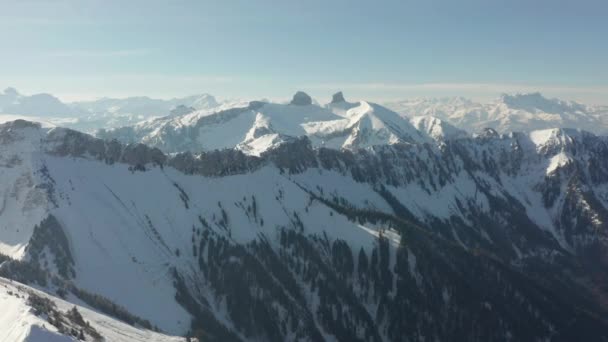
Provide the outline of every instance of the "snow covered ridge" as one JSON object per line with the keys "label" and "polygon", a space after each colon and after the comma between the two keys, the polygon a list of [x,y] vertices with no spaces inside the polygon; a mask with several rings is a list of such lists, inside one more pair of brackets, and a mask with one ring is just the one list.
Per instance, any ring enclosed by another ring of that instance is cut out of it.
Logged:
{"label": "snow covered ridge", "polygon": [[[242,173],[259,168],[270,163],[290,169],[298,169],[300,165],[317,167],[318,157],[330,153],[323,145],[321,152],[306,135],[299,138],[284,137],[280,144],[264,150],[258,154],[250,155],[239,148],[196,153],[187,152],[167,155],[157,148],[150,147],[144,144],[123,144],[115,140],[103,140],[74,130],[43,125],[22,120],[16,121],[0,125],[0,135],[6,143],[17,140],[29,141],[33,135],[40,140],[40,145],[31,147],[53,155],[90,158],[110,163],[124,163],[134,167],[144,168],[147,164],[160,165],[166,164],[185,172],[211,176],[216,175],[225,175],[228,169],[232,173]],[[430,149],[433,154],[439,153],[447,141],[452,141],[450,146],[483,144],[489,138],[501,148],[507,144],[517,146],[517,153],[525,152],[531,159],[563,153],[575,153],[580,146],[592,146],[604,149],[607,140],[584,131],[565,129],[553,129],[534,131],[528,134],[520,133],[512,133],[505,135],[494,134],[490,136],[483,134],[470,137],[458,129],[444,126],[441,121],[426,117],[418,117],[411,120],[415,125],[426,131],[427,136],[436,136],[436,143],[413,144],[403,143],[392,144],[402,150],[419,156]],[[378,154],[391,144],[380,144],[367,147],[367,153]],[[228,166],[220,161],[230,155]],[[234,109],[224,113],[240,112],[244,109]]]}
{"label": "snow covered ridge", "polygon": [[[104,296],[171,335],[197,335],[210,340],[278,340],[398,341],[409,335],[414,340],[447,340],[456,335],[472,341],[533,340],[572,340],[575,335],[593,341],[608,335],[602,279],[607,275],[608,140],[582,131],[558,129],[528,133],[499,134],[494,132],[473,137],[373,145],[363,149],[338,149],[318,147],[308,135],[290,138],[254,157],[238,149],[167,154],[147,145],[105,141],[73,130],[20,121],[0,125],[0,251],[39,271],[33,274],[59,277],[88,292]],[[348,104],[337,96],[331,113],[352,116],[357,128],[350,141],[362,141],[364,127],[385,127],[394,135],[408,131],[390,114],[372,104]],[[299,102],[295,109],[257,103],[261,115],[249,137],[256,139],[279,127],[281,116],[270,116],[274,107],[289,116],[310,105]],[[53,295],[57,289],[50,280],[44,286],[35,279],[27,282]],[[246,107],[223,112],[229,118],[251,110]],[[443,127],[430,120],[423,123],[429,133]],[[325,118],[325,109],[308,115]],[[209,122],[221,122],[225,117],[210,116]],[[5,260],[0,273],[14,263]],[[68,295],[67,300],[79,305],[78,300]],[[486,322],[472,328],[470,322]]]}
{"label": "snow covered ridge", "polygon": [[604,106],[589,106],[570,101],[564,101],[557,99],[549,99],[538,93],[530,93],[528,94],[503,95],[498,99],[489,103],[479,103],[463,98],[417,99],[385,103],[386,106],[406,117],[421,116],[433,116],[438,118],[468,132],[475,133],[487,128],[492,128],[501,133],[515,132],[528,132],[535,130],[554,128],[569,128],[582,129],[602,135],[608,134],[608,112]]}
{"label": "snow covered ridge", "polygon": [[122,142],[140,142],[170,153],[189,151],[195,152],[229,148],[236,148],[250,155],[258,155],[287,141],[307,136],[315,147],[355,149],[400,143],[430,143],[434,141],[462,137],[467,134],[437,119],[416,121],[417,127],[394,112],[377,104],[366,102],[350,103],[346,101],[341,93],[335,94],[332,102],[325,106],[314,105],[310,97],[302,92],[298,92],[289,104],[251,102],[247,106],[232,108],[220,111],[197,111],[183,115],[173,116],[147,121],[134,126],[98,131],[96,136],[107,139],[116,139]]}
{"label": "snow covered ridge", "polygon": [[119,341],[129,342],[133,341],[148,342],[171,342],[186,341],[186,338],[173,337],[133,327],[110,317],[105,316],[82,306],[73,304],[22,284],[0,277],[0,337],[0,341],[23,342],[53,342],[86,341]]}
{"label": "snow covered ridge", "polygon": [[482,105],[461,98],[451,99],[406,101],[388,104],[395,112],[378,104],[363,101],[355,103],[347,102],[341,92],[335,94],[331,103],[324,106],[315,105],[306,93],[298,92],[289,104],[255,102],[239,107],[188,112],[182,115],[173,115],[144,122],[131,126],[98,131],[96,136],[107,139],[116,139],[125,143],[141,142],[169,153],[189,151],[195,152],[231,148],[236,148],[250,155],[258,155],[283,143],[306,135],[315,147],[356,150],[373,146],[403,143],[435,143],[447,140],[466,138],[471,134],[479,134],[489,127],[503,134],[557,128],[586,130],[600,134],[608,133],[608,117],[600,107],[594,108],[554,99],[550,100],[537,93],[510,96],[506,94],[494,103]]}
{"label": "snow covered ridge", "polygon": [[[233,121],[225,126],[232,125],[239,137],[229,141],[213,142],[216,137],[210,134],[210,141],[197,137],[208,132],[198,127],[190,127],[191,138],[178,138],[178,131],[195,125],[199,119],[231,108],[247,107],[247,102],[240,100],[219,100],[208,94],[204,94],[166,100],[155,99],[143,96],[120,99],[104,98],[93,101],[66,103],[49,94],[24,95],[9,87],[0,96],[0,122],[5,121],[2,115],[22,116],[27,120],[44,121],[90,133],[100,130],[112,130],[127,126],[121,134],[117,129],[111,135],[124,141],[154,144],[168,152],[174,152],[179,146],[202,147],[208,150],[227,146],[231,148],[242,142],[243,149],[258,153],[261,148],[275,145],[281,141],[281,137],[268,135],[256,142],[246,139],[248,129],[252,128],[256,115]],[[386,107],[409,119],[417,116],[430,117],[442,120],[444,125],[452,125],[470,133],[477,133],[486,128],[492,128],[501,133],[516,131],[527,131],[552,128],[569,128],[582,129],[602,135],[608,133],[608,110],[606,106],[589,106],[570,101],[544,98],[539,92],[526,94],[504,95],[490,103],[479,103],[463,98],[414,99],[385,103]],[[312,127],[312,134],[319,133],[319,142],[339,145],[340,139],[328,139],[329,130],[343,134],[354,127],[347,122],[341,123],[349,127],[341,127],[338,122],[330,123],[328,118],[305,118],[297,122],[285,122],[291,126],[303,124],[312,120],[326,122],[320,127]],[[325,108],[342,117],[357,104],[347,102],[339,91]],[[305,107],[311,106],[316,102],[302,92],[303,97],[291,102],[292,106]],[[391,130],[371,134],[382,137],[382,141],[390,141]],[[179,143],[170,140],[184,140]],[[378,118],[372,120],[378,124]],[[300,108],[303,113],[306,108]],[[314,131],[323,128],[321,132]]]}

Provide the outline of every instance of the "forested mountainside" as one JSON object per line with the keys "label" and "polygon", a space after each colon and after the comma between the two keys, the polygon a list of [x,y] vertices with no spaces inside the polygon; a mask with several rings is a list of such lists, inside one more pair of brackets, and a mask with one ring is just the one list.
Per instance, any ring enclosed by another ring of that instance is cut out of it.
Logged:
{"label": "forested mountainside", "polygon": [[134,324],[174,335],[196,336],[204,340],[300,340],[379,341],[464,340],[470,341],[607,339],[606,304],[608,169],[608,141],[584,131],[555,129],[522,134],[499,135],[491,131],[475,137],[436,142],[400,143],[346,151],[315,147],[307,137],[292,139],[254,157],[234,149],[197,153],[186,152],[168,156],[153,147],[102,140],[68,129],[46,127],[23,120],[0,125],[0,168],[2,205],[0,212],[0,252],[5,255],[0,274],[90,305]]}

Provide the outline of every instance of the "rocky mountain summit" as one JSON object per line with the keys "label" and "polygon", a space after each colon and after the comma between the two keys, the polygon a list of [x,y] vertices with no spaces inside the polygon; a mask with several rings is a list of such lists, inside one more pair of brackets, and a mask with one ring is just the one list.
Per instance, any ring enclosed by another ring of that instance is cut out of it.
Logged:
{"label": "rocky mountain summit", "polygon": [[298,91],[298,92],[294,94],[293,98],[290,104],[300,106],[305,106],[312,105],[312,98],[307,94],[301,91]]}
{"label": "rocky mountain summit", "polygon": [[336,104],[346,102],[346,101],[342,92],[341,91],[332,95],[331,105],[332,104]]}

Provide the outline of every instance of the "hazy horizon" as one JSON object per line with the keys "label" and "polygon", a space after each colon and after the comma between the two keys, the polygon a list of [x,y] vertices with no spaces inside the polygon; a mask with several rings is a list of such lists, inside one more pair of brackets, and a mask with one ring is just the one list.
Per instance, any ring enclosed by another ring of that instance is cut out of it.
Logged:
{"label": "hazy horizon", "polygon": [[[369,101],[381,103],[386,103],[418,99],[464,98],[481,103],[487,103],[498,99],[503,95],[510,95],[539,93],[546,98],[573,101],[583,104],[604,106],[608,104],[608,100],[601,102],[587,101],[574,96],[568,96],[568,89],[550,89],[546,92],[540,91],[538,87],[512,85],[504,87],[505,91],[498,91],[495,85],[487,85],[493,91],[487,91],[486,96],[472,93],[484,85],[463,85],[462,88],[466,90],[459,93],[444,91],[451,85],[435,84],[406,86],[415,91],[404,92],[404,96],[392,98],[374,98],[352,89],[335,88],[331,91],[327,90],[319,91],[313,88],[309,90],[294,87],[293,93],[283,92],[277,96],[251,96],[243,97],[218,95],[210,91],[191,92],[181,94],[162,96],[157,96],[141,93],[108,95],[100,94],[88,96],[77,96],[54,93],[47,91],[26,92],[19,88],[12,86],[0,86],[0,90],[12,88],[18,91],[21,95],[28,96],[40,94],[48,94],[54,96],[64,103],[92,102],[106,98],[113,99],[124,99],[142,97],[160,100],[167,100],[178,99],[206,94],[212,96],[218,100],[264,100],[281,103],[288,103],[296,91],[304,91],[320,104],[329,103],[333,94],[337,92],[342,92],[348,101]],[[426,91],[427,92],[416,91],[416,87]],[[352,96],[356,93],[360,96]],[[553,96],[549,94],[559,94]]]}
{"label": "hazy horizon", "polygon": [[540,92],[547,96],[594,104],[608,104],[608,47],[603,42],[608,32],[608,25],[602,16],[608,8],[605,2],[590,0],[569,3],[543,0],[533,2],[518,0],[505,3],[471,0],[459,2],[437,1],[385,1],[376,4],[360,1],[259,2],[235,1],[231,2],[199,1],[152,2],[76,1],[0,1],[0,40],[3,44],[0,86],[13,86],[24,93],[50,93],[65,101],[86,100],[103,97],[125,97],[143,95],[158,98],[178,97],[200,93],[209,93],[222,98],[287,98],[297,90],[305,90],[315,98],[325,99],[340,89],[349,97],[381,102],[414,97],[462,96],[479,100],[493,99],[503,93]]}

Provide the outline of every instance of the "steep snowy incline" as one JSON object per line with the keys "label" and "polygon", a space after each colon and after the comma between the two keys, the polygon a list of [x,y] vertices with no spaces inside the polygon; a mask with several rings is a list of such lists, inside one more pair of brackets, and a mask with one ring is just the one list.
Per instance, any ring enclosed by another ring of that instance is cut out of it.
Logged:
{"label": "steep snowy incline", "polygon": [[437,141],[442,141],[463,138],[469,137],[466,131],[459,129],[442,120],[432,116],[415,116],[410,119],[411,124],[422,133]]}
{"label": "steep snowy incline", "polygon": [[[250,174],[216,178],[202,178],[198,176],[186,176],[170,168],[160,169],[154,168],[142,173],[130,171],[128,166],[119,164],[101,168],[98,162],[79,160],[68,162],[63,158],[46,157],[45,164],[54,180],[55,191],[65,198],[59,202],[59,207],[51,211],[74,243],[72,251],[75,262],[76,284],[92,292],[101,294],[123,305],[135,314],[148,319],[170,333],[183,333],[190,327],[188,316],[174,299],[172,269],[188,274],[198,266],[192,254],[194,227],[201,227],[201,220],[211,223],[213,229],[225,233],[237,244],[247,244],[263,235],[272,241],[276,238],[277,227],[292,226],[293,214],[304,212],[309,200],[308,195],[273,168],[265,168]],[[307,216],[300,216],[301,223],[312,229],[309,234],[327,234],[334,239],[339,237],[346,240],[356,251],[363,247],[371,252],[374,238],[369,229],[365,230],[339,216],[332,217],[329,209],[321,206],[310,206]],[[251,201],[255,201],[259,217],[250,214]],[[117,278],[121,280],[121,287],[115,286]]]}
{"label": "steep snowy incline", "polygon": [[345,147],[357,148],[392,144],[401,142],[420,143],[425,141],[421,133],[417,130],[408,122],[404,120],[395,113],[379,105],[366,102],[361,102],[358,106],[348,110],[345,115],[350,121],[350,125],[352,132],[344,144]]}
{"label": "steep snowy incline", "polygon": [[16,258],[23,257],[34,226],[42,220],[52,205],[47,195],[47,189],[38,185],[38,178],[45,178],[44,168],[41,162],[42,148],[42,141],[46,135],[46,131],[54,129],[50,126],[40,127],[40,125],[21,120],[0,125],[0,187],[0,253]]}
{"label": "steep snowy incline", "polygon": [[[70,251],[74,272],[74,283],[90,292],[100,294],[124,306],[133,313],[147,319],[169,333],[184,334],[190,327],[190,316],[175,300],[173,269],[194,278],[193,270],[198,268],[198,263],[192,255],[194,228],[200,229],[201,222],[208,222],[213,225],[212,229],[228,235],[235,243],[246,244],[264,236],[272,240],[276,239],[277,227],[292,227],[295,213],[309,210],[310,214],[300,218],[300,223],[312,228],[309,234],[328,234],[334,239],[341,237],[357,250],[363,248],[371,252],[377,234],[373,226],[363,227],[337,215],[333,216],[331,208],[316,205],[310,206],[308,194],[282,175],[276,168],[263,168],[251,174],[217,178],[205,178],[185,175],[171,168],[155,168],[142,172],[122,163],[107,165],[95,160],[63,158],[46,154],[41,151],[53,150],[55,139],[65,139],[65,131],[37,127],[32,123],[18,122],[5,125],[3,137],[7,137],[3,148],[17,155],[36,156],[35,168],[21,164],[16,167],[8,166],[7,170],[33,178],[23,187],[17,177],[3,179],[9,208],[20,205],[19,199],[10,195],[10,189],[45,189],[40,196],[44,199],[32,206],[38,215],[27,215],[29,221],[23,220],[22,210],[12,212],[22,219],[20,224],[12,216],[0,215],[7,222],[6,229],[0,233],[0,241],[10,241],[13,235],[19,233],[18,250],[5,249],[12,257],[20,258],[37,225],[43,228],[45,215],[52,215],[70,242]],[[50,257],[44,264],[51,271],[57,271],[56,258]],[[255,201],[259,217],[254,217],[251,213],[251,201]],[[223,314],[219,304],[214,310],[221,320]],[[29,146],[33,142],[38,143],[46,139],[45,145]]]}
{"label": "steep snowy incline", "polygon": [[[185,338],[173,337],[154,332],[136,328],[112,318],[108,317],[82,306],[76,305],[27,286],[4,278],[0,278],[0,341],[5,342],[65,342],[83,340],[103,341],[122,342],[185,342]],[[70,314],[77,311],[81,316],[81,322],[76,315]],[[57,322],[57,317],[61,317],[61,326]]]}
{"label": "steep snowy incline", "polygon": [[[286,140],[257,157],[235,150],[167,155],[144,145],[123,145],[68,130],[19,121],[0,125],[2,187],[5,208],[12,208],[0,231],[3,252],[91,293],[102,295],[169,333],[181,336],[191,332],[217,340],[346,340],[397,341],[404,335],[444,340],[458,332],[477,340],[502,340],[507,332],[522,341],[558,336],[566,341],[580,324],[588,334],[608,334],[605,322],[599,319],[606,310],[601,282],[606,276],[608,200],[608,141],[588,133],[566,130],[447,139],[436,149],[431,142],[370,145],[361,151],[314,148],[314,137],[285,138],[275,131],[303,132],[311,123],[336,121],[356,124],[358,138],[365,132],[387,132],[387,139],[404,139],[418,130],[393,119],[395,114],[364,101],[341,114],[299,100],[295,105],[262,104],[230,110],[213,119],[222,124],[245,116],[255,127],[242,133],[255,141],[268,135]],[[23,196],[12,196],[13,189],[26,193],[37,190],[38,199],[26,213]],[[483,319],[492,323],[477,331],[466,325],[438,324],[434,322],[468,322]],[[52,280],[37,285],[51,293],[59,290]],[[5,261],[0,272],[9,272],[15,262]],[[77,301],[73,290],[66,299]]]}

